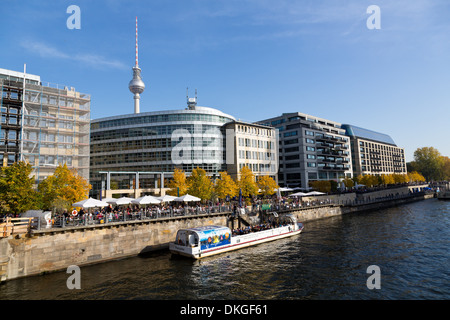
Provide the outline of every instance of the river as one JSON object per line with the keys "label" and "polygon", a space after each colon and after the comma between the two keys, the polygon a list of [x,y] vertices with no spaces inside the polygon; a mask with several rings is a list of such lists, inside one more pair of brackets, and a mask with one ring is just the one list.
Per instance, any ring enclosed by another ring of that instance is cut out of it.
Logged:
{"label": "river", "polygon": [[[346,300],[370,300],[374,299],[391,300],[446,300],[450,298],[450,202],[431,199],[377,211],[358,213],[308,222],[300,235],[198,261],[171,257],[167,251],[157,252],[144,257],[134,257],[81,268],[81,289],[68,289],[66,282],[70,274],[62,272],[8,281],[0,286],[0,300],[54,299],[71,300],[114,300],[118,299],[145,300]],[[378,266],[377,280],[380,288],[368,289],[368,279],[373,275],[366,270],[370,266]]]}

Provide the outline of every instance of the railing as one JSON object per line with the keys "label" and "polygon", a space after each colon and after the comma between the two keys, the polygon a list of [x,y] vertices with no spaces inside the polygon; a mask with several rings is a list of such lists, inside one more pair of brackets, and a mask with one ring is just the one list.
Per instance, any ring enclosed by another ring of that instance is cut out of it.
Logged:
{"label": "railing", "polygon": [[[54,228],[64,228],[88,226],[96,226],[101,227],[113,223],[148,221],[162,219],[192,216],[215,213],[225,213],[235,217],[240,214],[255,215],[262,211],[263,204],[258,204],[241,209],[234,212],[232,205],[187,207],[181,208],[175,208],[163,210],[156,208],[143,209],[135,212],[114,212],[102,214],[87,213],[82,216],[67,216],[59,215],[51,218],[51,224],[42,224],[40,218],[5,218],[3,223],[0,223],[0,237],[6,237],[13,234],[27,233],[34,230],[48,230]],[[334,199],[326,198],[326,194],[312,201],[299,201],[272,203],[267,211],[285,212],[308,209],[327,206],[357,206],[361,205],[387,201],[411,198],[427,194],[424,192],[413,192],[415,193],[393,195],[393,194],[381,197],[358,197],[354,200]],[[265,204],[265,209],[267,208],[267,204]]]}
{"label": "railing", "polygon": [[14,234],[21,234],[30,232],[33,219],[34,218],[16,218],[6,217],[3,223],[0,223],[0,238],[3,237],[7,237]]}

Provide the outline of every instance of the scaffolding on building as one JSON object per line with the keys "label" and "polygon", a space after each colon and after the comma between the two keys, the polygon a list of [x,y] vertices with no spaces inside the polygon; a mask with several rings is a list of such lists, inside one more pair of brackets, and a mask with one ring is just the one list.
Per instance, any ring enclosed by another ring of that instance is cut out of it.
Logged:
{"label": "scaffolding on building", "polygon": [[65,163],[69,169],[75,169],[79,175],[89,181],[90,125],[90,95],[77,92],[74,88],[35,81],[28,81],[25,72],[22,78],[15,81],[8,79],[0,79],[1,97],[1,112],[2,122],[0,126],[1,131],[0,144],[0,152],[3,166],[9,165],[20,160],[28,162],[33,166],[35,179],[38,183],[53,174],[56,167]]}

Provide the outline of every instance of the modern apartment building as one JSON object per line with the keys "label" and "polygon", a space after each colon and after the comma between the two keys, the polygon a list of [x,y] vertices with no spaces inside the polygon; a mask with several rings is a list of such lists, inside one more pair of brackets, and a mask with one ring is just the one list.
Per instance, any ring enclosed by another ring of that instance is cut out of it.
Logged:
{"label": "modern apartment building", "polygon": [[227,172],[232,178],[236,180],[240,178],[239,173],[242,168],[246,166],[252,170],[256,177],[266,175],[274,178],[276,182],[278,178],[278,135],[276,129],[272,127],[249,123],[238,121],[233,121],[224,125],[227,146],[226,151]]}
{"label": "modern apartment building", "polygon": [[350,139],[345,134],[345,130],[341,128],[341,124],[336,122],[301,113],[298,112],[294,113],[284,113],[280,116],[256,122],[259,124],[275,127],[279,133],[279,164],[278,183],[283,186],[307,188],[309,185],[309,181],[324,180],[334,180],[339,181],[346,177],[352,177],[352,172],[350,146]]}
{"label": "modern apartment building", "polygon": [[36,182],[40,182],[53,173],[58,164],[65,164],[70,168],[74,168],[84,178],[89,179],[89,137],[90,115],[90,96],[78,92],[72,87],[61,86],[48,83],[42,83],[39,76],[4,69],[0,69],[1,110],[0,139],[0,163],[5,166],[21,160],[29,162],[33,167]]}
{"label": "modern apartment building", "polygon": [[347,124],[343,124],[342,128],[346,130],[346,135],[350,137],[353,171],[354,176],[371,174],[371,175],[394,174],[407,174],[404,149],[397,146],[394,141],[389,135]]}

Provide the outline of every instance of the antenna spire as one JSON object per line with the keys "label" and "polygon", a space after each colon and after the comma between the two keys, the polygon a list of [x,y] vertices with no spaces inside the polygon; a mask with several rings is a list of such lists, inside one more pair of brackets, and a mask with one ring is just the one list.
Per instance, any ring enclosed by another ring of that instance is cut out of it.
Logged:
{"label": "antenna spire", "polygon": [[135,66],[138,67],[138,20],[136,15],[136,59]]}

